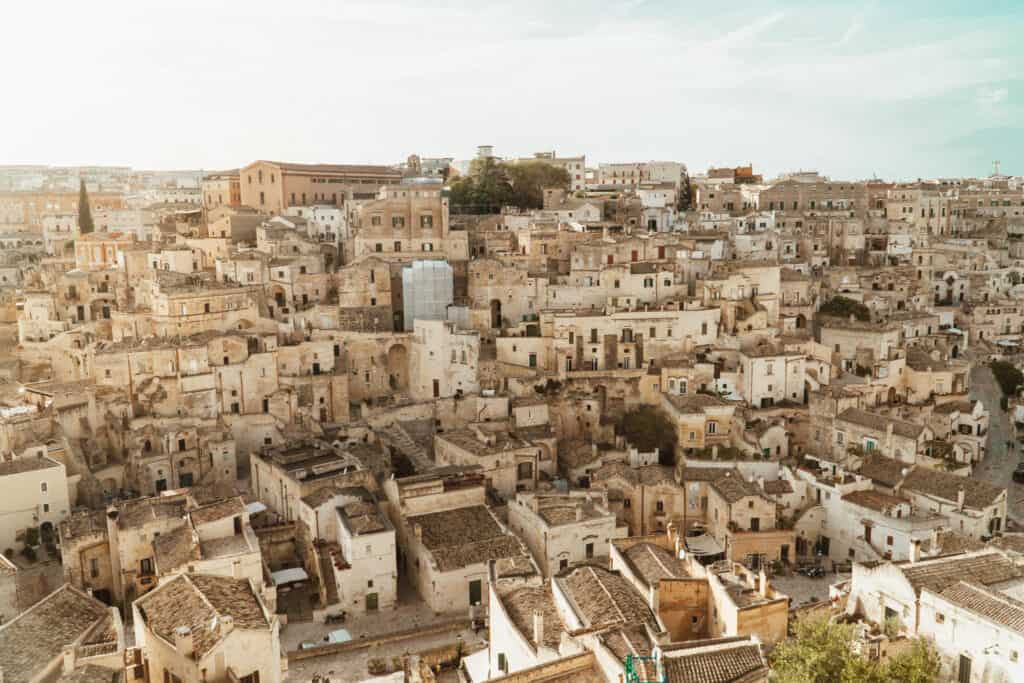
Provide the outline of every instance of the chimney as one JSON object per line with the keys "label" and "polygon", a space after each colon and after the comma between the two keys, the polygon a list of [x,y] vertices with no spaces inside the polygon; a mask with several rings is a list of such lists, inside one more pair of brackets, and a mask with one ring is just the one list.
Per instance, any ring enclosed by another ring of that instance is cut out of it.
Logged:
{"label": "chimney", "polygon": [[234,628],[234,623],[232,615],[220,615],[218,618],[219,630],[221,635],[224,636],[230,633]]}
{"label": "chimney", "polygon": [[179,626],[174,631],[174,645],[179,654],[186,658],[191,658],[194,654],[194,640],[192,632],[190,628],[186,626]]}
{"label": "chimney", "polygon": [[959,486],[957,493],[957,508],[960,512],[963,510],[965,503],[965,491],[963,486]]}
{"label": "chimney", "polygon": [[544,632],[544,618],[541,612],[537,611],[533,611],[533,632],[534,640],[538,647],[543,642]]}
{"label": "chimney", "polygon": [[658,586],[656,583],[649,586],[649,604],[652,610],[657,614],[659,611],[660,600]]}
{"label": "chimney", "polygon": [[762,598],[768,599],[769,585],[768,578],[763,567],[759,571],[758,575],[759,589],[759,593]]}
{"label": "chimney", "polygon": [[849,322],[853,323],[856,321],[856,317],[855,315],[851,313],[849,317]]}
{"label": "chimney", "polygon": [[578,523],[583,520],[583,509],[582,505],[577,505],[575,509],[575,519]]}
{"label": "chimney", "polygon": [[239,579],[243,578],[242,574],[241,563],[240,561],[234,561],[232,567],[232,577],[235,579]]}
{"label": "chimney", "polygon": [[76,651],[74,645],[66,645],[63,650],[63,673],[68,674],[74,671],[76,663]]}
{"label": "chimney", "polygon": [[911,564],[916,563],[920,561],[921,557],[921,553],[920,540],[915,539],[911,541],[910,551],[910,555],[909,560]]}

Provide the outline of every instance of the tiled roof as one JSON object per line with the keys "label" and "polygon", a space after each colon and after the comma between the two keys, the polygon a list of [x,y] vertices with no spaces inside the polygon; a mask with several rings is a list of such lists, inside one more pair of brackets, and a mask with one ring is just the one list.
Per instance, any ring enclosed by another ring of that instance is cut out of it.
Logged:
{"label": "tiled roof", "polygon": [[215,522],[229,517],[242,516],[245,511],[245,506],[240,497],[234,497],[191,510],[189,514],[193,524],[200,525]]}
{"label": "tiled roof", "polygon": [[620,573],[590,565],[584,565],[573,569],[567,574],[554,578],[573,605],[574,610],[580,618],[585,627],[647,623],[657,631],[656,618],[642,596]]}
{"label": "tiled roof", "polygon": [[667,648],[663,655],[666,683],[727,683],[739,680],[743,677],[760,672],[767,674],[768,666],[759,646],[748,639],[722,639],[722,641],[695,641],[687,644],[681,649]]}
{"label": "tiled roof", "polygon": [[961,487],[964,491],[964,503],[966,507],[978,509],[993,505],[998,497],[1007,490],[976,478],[966,477],[920,466],[916,466],[904,479],[900,489],[931,496],[954,502],[958,501],[958,493]]}
{"label": "tiled roof", "polygon": [[409,517],[409,523],[415,528],[420,527],[422,544],[431,552],[441,571],[448,571],[494,559],[514,557],[524,553],[517,538],[504,533],[487,508],[479,505]]}
{"label": "tiled roof", "polygon": [[172,644],[176,628],[184,626],[191,629],[197,659],[209,652],[222,638],[219,623],[222,616],[232,616],[235,628],[266,630],[269,626],[260,603],[247,580],[205,575],[182,574],[135,601],[147,627]]}
{"label": "tiled roof", "polygon": [[154,555],[159,573],[167,573],[188,562],[201,559],[200,548],[192,528],[187,526],[183,526],[173,531],[162,534],[153,541]]}
{"label": "tiled roof", "polygon": [[883,511],[909,502],[904,499],[871,490],[861,490],[852,492],[842,496],[842,500],[857,506],[878,511]]}
{"label": "tiled roof", "polygon": [[1024,633],[1024,603],[1000,592],[987,589],[983,586],[965,581],[959,581],[941,592],[942,597],[954,604],[1000,625],[1005,626],[1020,633]]}
{"label": "tiled roof", "polygon": [[[650,656],[655,645],[643,624],[631,624],[611,630],[604,634],[603,639],[608,648],[619,660],[624,662],[629,655],[645,657]],[[654,678],[649,676],[640,680],[650,680]]]}
{"label": "tiled roof", "polygon": [[62,541],[97,534],[107,537],[106,514],[101,510],[77,511],[60,523],[60,536]]}
{"label": "tiled roof", "polygon": [[108,616],[108,608],[98,601],[66,583],[65,585],[10,621],[0,627],[0,665],[3,669],[5,683],[28,683],[35,680],[52,661],[61,655],[65,646],[73,643]]}
{"label": "tiled roof", "polygon": [[305,164],[289,162],[265,161],[263,162],[274,165],[285,171],[305,173],[336,174],[380,174],[392,176],[396,179],[401,176],[401,172],[388,166],[359,164]]}
{"label": "tiled roof", "polygon": [[639,477],[640,483],[649,486],[665,483],[675,484],[674,471],[672,467],[663,465],[654,464],[641,467],[637,469]]}
{"label": "tiled roof", "polygon": [[760,496],[761,492],[757,485],[751,482],[746,481],[738,471],[729,470],[720,477],[716,479],[711,480],[710,485],[727,503],[734,503],[746,497],[753,496]]}
{"label": "tiled roof", "polygon": [[764,490],[766,494],[778,495],[792,493],[793,489],[791,482],[784,479],[780,479],[776,480],[764,481]]}
{"label": "tiled roof", "polygon": [[543,619],[543,643],[546,647],[558,649],[564,627],[549,583],[540,586],[531,586],[521,587],[504,594],[500,598],[510,618],[520,632],[533,646],[537,647],[534,630],[534,612],[540,613]]}
{"label": "tiled roof", "polygon": [[870,479],[874,482],[893,489],[903,479],[903,471],[908,465],[879,454],[869,453],[863,458],[858,473]]}
{"label": "tiled roof", "polygon": [[684,482],[695,481],[712,481],[722,477],[727,470],[732,470],[735,468],[727,467],[706,467],[699,466],[695,467],[687,467],[681,471],[680,477],[680,481]]}
{"label": "tiled roof", "polygon": [[893,427],[893,433],[904,438],[917,439],[925,428],[921,425],[916,424],[855,408],[848,408],[837,416],[836,420],[847,422],[871,429],[881,433],[885,433],[890,423]]}
{"label": "tiled roof", "polygon": [[635,572],[649,586],[654,585],[663,579],[684,578],[689,576],[684,563],[666,548],[650,543],[640,543],[630,547],[622,553]]}
{"label": "tiled roof", "polygon": [[900,563],[899,568],[918,594],[926,587],[934,592],[940,592],[963,579],[986,585],[999,583],[1024,576],[1024,571],[1014,566],[1010,560],[997,552],[990,552],[924,560],[916,563]]}
{"label": "tiled roof", "polygon": [[123,529],[141,526],[151,521],[176,517],[183,518],[185,514],[186,502],[184,497],[165,498],[161,497],[151,497],[131,500],[122,504],[119,509],[118,520],[118,526]]}
{"label": "tiled roof", "polygon": [[387,530],[389,527],[384,516],[374,502],[357,501],[345,505],[338,509],[350,530],[356,534],[369,534]]}

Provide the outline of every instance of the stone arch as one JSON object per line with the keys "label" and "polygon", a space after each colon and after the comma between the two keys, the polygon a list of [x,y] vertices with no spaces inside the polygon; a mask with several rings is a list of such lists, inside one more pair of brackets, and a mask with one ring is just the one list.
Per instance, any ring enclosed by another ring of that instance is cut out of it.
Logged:
{"label": "stone arch", "polygon": [[491,329],[501,329],[502,313],[502,305],[500,299],[495,298],[491,300],[489,305],[490,309],[490,313]]}
{"label": "stone arch", "polygon": [[407,388],[409,375],[408,354],[406,347],[403,344],[397,343],[388,348],[387,355],[387,369],[389,385],[392,390],[403,390]]}
{"label": "stone arch", "polygon": [[796,320],[796,329],[804,329],[806,326],[807,320],[805,315],[801,313],[797,315]]}

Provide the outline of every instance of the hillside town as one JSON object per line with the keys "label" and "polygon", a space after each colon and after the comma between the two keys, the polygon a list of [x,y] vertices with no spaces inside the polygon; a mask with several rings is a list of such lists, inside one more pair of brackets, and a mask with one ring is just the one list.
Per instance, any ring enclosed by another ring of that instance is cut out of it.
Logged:
{"label": "hillside town", "polygon": [[162,171],[106,166],[0,165],[0,682],[316,683],[708,683],[841,679],[794,675],[818,641],[842,639],[842,657],[891,681],[1024,682],[1024,177],[1003,174],[896,181],[831,178],[826,168],[767,176],[755,165],[695,169],[680,161],[600,162],[579,149],[517,154],[483,144],[453,157],[409,156],[376,164],[256,160],[235,169]]}

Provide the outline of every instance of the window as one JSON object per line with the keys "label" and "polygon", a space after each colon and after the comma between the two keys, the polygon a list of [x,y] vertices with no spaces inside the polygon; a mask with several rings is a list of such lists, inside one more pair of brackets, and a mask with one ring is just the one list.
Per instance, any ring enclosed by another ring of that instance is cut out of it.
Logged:
{"label": "window", "polygon": [[420,220],[421,228],[428,229],[433,227],[433,215],[421,215]]}
{"label": "window", "polygon": [[945,619],[944,614],[937,612],[935,614],[935,621],[940,624],[944,623]]}
{"label": "window", "polygon": [[43,511],[44,513],[48,513],[49,511],[49,505],[48,503],[44,503],[43,506]]}
{"label": "window", "polygon": [[623,503],[623,507],[627,509],[631,507],[631,500],[628,498],[624,498]]}
{"label": "window", "polygon": [[153,561],[151,558],[147,558],[140,561],[140,574],[144,576],[148,576],[153,574]]}
{"label": "window", "polygon": [[239,679],[239,683],[260,683],[260,675],[258,670],[252,673]]}
{"label": "window", "polygon": [[90,561],[90,578],[97,578],[99,575],[99,560],[93,557]]}
{"label": "window", "polygon": [[660,512],[664,512],[664,505],[663,501],[659,500],[660,501],[656,501],[656,511],[660,513]]}
{"label": "window", "polygon": [[503,673],[508,673],[508,664],[506,656],[504,653],[498,653],[498,669]]}
{"label": "window", "polygon": [[840,431],[836,431],[836,443],[839,445],[843,445],[845,440],[845,436],[844,432]]}
{"label": "window", "polygon": [[594,557],[594,545],[592,542],[585,545],[585,556],[588,560]]}
{"label": "window", "polygon": [[717,423],[712,421],[707,423],[706,428],[706,432],[709,434],[715,434],[717,431]]}
{"label": "window", "polygon": [[396,229],[405,227],[405,220],[404,216],[392,216],[392,227]]}
{"label": "window", "polygon": [[372,215],[371,218],[371,226],[380,226],[382,223],[382,216],[378,215]]}
{"label": "window", "polygon": [[774,365],[771,361],[766,364],[766,374],[770,376],[774,374]]}
{"label": "window", "polygon": [[40,485],[40,489],[42,493],[46,493],[48,489],[48,484],[45,482],[41,482]]}

